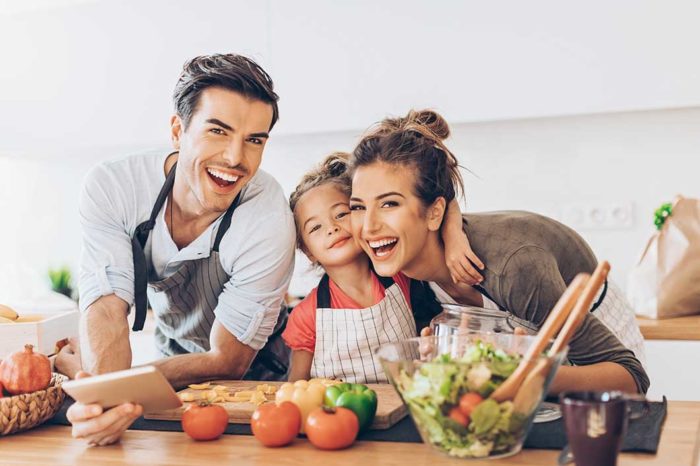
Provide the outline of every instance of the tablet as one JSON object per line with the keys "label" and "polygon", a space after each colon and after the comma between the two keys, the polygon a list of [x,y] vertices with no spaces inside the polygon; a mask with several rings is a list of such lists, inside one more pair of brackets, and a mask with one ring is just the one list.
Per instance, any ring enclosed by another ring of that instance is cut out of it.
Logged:
{"label": "tablet", "polygon": [[145,413],[181,407],[182,403],[170,384],[160,371],[153,366],[143,366],[135,368],[69,381],[62,384],[62,389],[74,399],[84,404],[97,404],[106,409],[125,403],[133,403],[142,405]]}

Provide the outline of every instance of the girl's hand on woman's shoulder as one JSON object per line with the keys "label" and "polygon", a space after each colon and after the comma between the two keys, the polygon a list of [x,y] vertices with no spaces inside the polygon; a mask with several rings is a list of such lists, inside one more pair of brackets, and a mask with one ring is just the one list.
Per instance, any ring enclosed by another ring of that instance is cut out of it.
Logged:
{"label": "girl's hand on woman's shoulder", "polygon": [[445,260],[452,279],[455,284],[462,282],[472,286],[483,282],[483,277],[477,268],[484,270],[484,264],[474,252],[471,247],[468,237],[462,231],[460,235],[445,235],[443,239],[445,247]]}

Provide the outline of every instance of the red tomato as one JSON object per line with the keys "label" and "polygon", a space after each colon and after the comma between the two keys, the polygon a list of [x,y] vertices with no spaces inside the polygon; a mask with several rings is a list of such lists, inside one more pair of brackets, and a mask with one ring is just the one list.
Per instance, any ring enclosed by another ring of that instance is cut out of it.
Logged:
{"label": "red tomato", "polygon": [[306,434],[309,440],[315,447],[325,450],[335,450],[349,447],[354,441],[359,431],[359,422],[357,417],[350,409],[339,407],[334,409],[322,408],[317,408],[312,411],[307,418],[305,426]]}
{"label": "red tomato", "polygon": [[226,411],[222,406],[203,403],[199,404],[193,403],[184,412],[182,418],[182,425],[183,429],[189,436],[195,440],[214,440],[221,436],[225,430],[228,423],[228,415]]}
{"label": "red tomato", "polygon": [[251,420],[251,429],[254,436],[264,445],[268,447],[280,447],[291,443],[298,434],[301,427],[301,413],[298,407],[293,403],[288,400],[277,405],[273,403],[267,403],[260,406],[254,411]]}
{"label": "red tomato", "polygon": [[459,401],[459,408],[466,417],[470,417],[472,412],[475,407],[483,401],[483,398],[477,393],[470,392],[463,394]]}
{"label": "red tomato", "polygon": [[469,418],[461,411],[459,407],[455,406],[450,410],[449,415],[450,418],[462,426],[467,427],[469,423]]}
{"label": "red tomato", "polygon": [[4,396],[3,391],[3,386],[1,382],[0,385],[0,398],[2,398]]}

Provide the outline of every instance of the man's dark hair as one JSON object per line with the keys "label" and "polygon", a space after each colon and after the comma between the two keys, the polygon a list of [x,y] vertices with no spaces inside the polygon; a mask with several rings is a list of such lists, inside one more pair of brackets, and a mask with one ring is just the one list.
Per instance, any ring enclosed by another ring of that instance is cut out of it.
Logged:
{"label": "man's dark hair", "polygon": [[248,98],[257,100],[270,104],[273,110],[273,116],[269,130],[274,126],[279,117],[277,101],[280,99],[273,89],[273,83],[269,75],[252,59],[236,54],[213,54],[215,55],[200,56],[193,58],[186,63],[174,89],[173,98],[176,113],[182,119],[183,129],[187,128],[199,102],[200,94],[209,87],[219,87],[239,93]]}

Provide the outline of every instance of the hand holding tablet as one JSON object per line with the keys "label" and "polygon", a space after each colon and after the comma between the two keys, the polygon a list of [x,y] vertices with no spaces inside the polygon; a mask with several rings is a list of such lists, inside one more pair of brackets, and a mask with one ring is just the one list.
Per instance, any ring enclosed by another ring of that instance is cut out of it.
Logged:
{"label": "hand holding tablet", "polygon": [[65,382],[62,386],[65,392],[77,401],[86,405],[91,404],[97,404],[106,409],[126,403],[131,403],[143,406],[144,412],[155,411],[180,407],[182,403],[170,384],[160,371],[153,366],[144,366]]}

